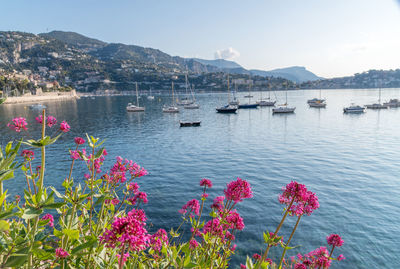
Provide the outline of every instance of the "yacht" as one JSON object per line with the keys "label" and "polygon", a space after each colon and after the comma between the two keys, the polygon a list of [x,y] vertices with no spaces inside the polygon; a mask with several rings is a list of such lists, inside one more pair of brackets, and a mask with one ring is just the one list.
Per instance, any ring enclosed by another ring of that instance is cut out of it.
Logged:
{"label": "yacht", "polygon": [[36,104],[28,106],[31,108],[29,109],[36,110],[46,109],[46,106],[42,104]]}
{"label": "yacht", "polygon": [[184,109],[199,109],[200,106],[198,104],[194,103],[186,105],[185,104]]}
{"label": "yacht", "polygon": [[272,101],[271,98],[270,94],[271,94],[269,79],[268,80],[268,91],[269,95],[267,99],[265,101],[262,96],[262,91],[260,91],[260,100],[257,102],[256,103],[260,106],[275,106],[276,101]]}
{"label": "yacht", "polygon": [[326,103],[323,101],[318,100],[318,101],[310,103],[309,104],[310,107],[319,108],[324,108],[326,107]]}
{"label": "yacht", "polygon": [[325,99],[318,98],[315,98],[307,100],[308,105],[309,104],[317,102],[325,102]]}

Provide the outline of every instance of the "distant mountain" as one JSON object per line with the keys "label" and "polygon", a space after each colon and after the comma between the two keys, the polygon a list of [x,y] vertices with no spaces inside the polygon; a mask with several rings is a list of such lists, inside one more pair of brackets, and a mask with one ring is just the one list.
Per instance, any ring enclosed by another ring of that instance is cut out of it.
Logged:
{"label": "distant mountain", "polygon": [[[313,73],[309,71],[304,67],[298,66],[292,66],[294,67],[289,67],[285,68],[270,70],[271,71],[266,71],[264,76],[268,76],[281,77],[300,83],[299,82],[313,81],[322,79],[324,78],[319,77]],[[255,74],[260,70],[251,70],[253,74]]]}
{"label": "distant mountain", "polygon": [[230,61],[222,59],[208,60],[196,58],[190,58],[205,65],[208,65],[217,67],[223,69],[241,68],[243,67],[233,61]]}

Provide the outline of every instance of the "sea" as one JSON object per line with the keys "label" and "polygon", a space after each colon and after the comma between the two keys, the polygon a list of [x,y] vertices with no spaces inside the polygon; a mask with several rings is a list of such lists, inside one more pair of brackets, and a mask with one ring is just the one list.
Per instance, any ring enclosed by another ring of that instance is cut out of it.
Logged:
{"label": "sea", "polygon": [[[148,217],[148,231],[153,232],[160,228],[168,230],[179,226],[182,219],[178,211],[189,199],[200,199],[202,189],[198,182],[203,178],[211,179],[214,185],[209,191],[204,220],[208,220],[209,207],[216,196],[222,195],[227,183],[239,177],[251,183],[254,196],[236,205],[236,209],[244,219],[245,229],[236,234],[237,254],[232,258],[230,268],[236,268],[254,253],[261,253],[265,249],[262,233],[266,231],[274,231],[282,217],[283,207],[277,200],[285,185],[292,181],[302,183],[319,197],[320,208],[311,215],[302,218],[291,244],[298,247],[288,251],[287,257],[300,253],[305,254],[321,246],[327,246],[326,237],[333,233],[342,235],[344,246],[335,249],[333,256],[343,255],[347,258],[340,262],[334,262],[331,268],[400,268],[399,250],[400,228],[400,108],[377,110],[368,110],[362,114],[344,114],[342,108],[352,103],[363,105],[378,102],[378,89],[349,89],[344,90],[299,90],[286,92],[288,105],[297,107],[294,114],[274,115],[270,107],[261,107],[257,109],[239,109],[236,114],[217,114],[215,108],[227,104],[227,93],[201,93],[196,95],[200,110],[188,110],[181,108],[181,112],[176,114],[166,114],[162,112],[163,105],[173,103],[170,95],[155,95],[155,100],[148,100],[145,95],[139,98],[140,105],[146,108],[145,112],[134,113],[125,111],[127,104],[136,102],[136,96],[106,96],[59,102],[46,102],[47,113],[56,117],[59,121],[66,120],[72,129],[47,150],[47,157],[45,185],[59,188],[68,171],[71,160],[67,150],[74,147],[73,138],[87,134],[106,140],[104,144],[108,152],[102,171],[108,170],[118,156],[132,160],[146,168],[150,174],[138,180],[142,190],[148,193],[149,202],[143,207]],[[3,148],[8,141],[22,137],[39,137],[40,130],[34,119],[41,111],[30,109],[27,104],[13,105],[0,105],[0,144]],[[26,117],[29,124],[28,132],[17,134],[5,127],[8,121],[17,116]],[[4,183],[10,195],[21,194],[27,183],[20,172],[15,178]],[[285,102],[286,91],[270,92],[253,92],[253,101],[271,94],[272,99],[277,99],[277,104]],[[321,95],[327,102],[326,108],[309,108],[307,100]],[[289,216],[279,233],[287,239],[297,219]],[[400,89],[382,89],[382,101],[400,97]],[[73,173],[75,181],[83,183],[85,170],[82,164]],[[179,127],[179,120],[201,121],[201,127]],[[270,252],[272,260],[279,261],[281,249],[277,247]],[[237,93],[242,104],[247,102],[246,93]],[[183,230],[189,234],[189,226],[185,225]]]}

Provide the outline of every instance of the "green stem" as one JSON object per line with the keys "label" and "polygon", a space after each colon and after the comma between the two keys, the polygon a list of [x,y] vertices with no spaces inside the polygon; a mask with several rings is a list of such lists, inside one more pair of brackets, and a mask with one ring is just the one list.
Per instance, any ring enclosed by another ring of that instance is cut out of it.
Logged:
{"label": "green stem", "polygon": [[298,218],[296,223],[288,240],[286,244],[282,255],[280,261],[278,268],[280,269],[283,267],[281,267],[287,250],[287,246],[288,247],[295,232],[297,228],[299,223],[302,216],[301,214]]}
{"label": "green stem", "polygon": [[[39,192],[41,192],[43,188],[43,184],[45,167],[45,146],[42,146],[41,149],[41,166],[39,182],[38,181],[39,188]],[[42,114],[42,134],[41,139],[43,140],[45,136],[46,122],[45,113],[45,109],[43,109]]]}
{"label": "green stem", "polygon": [[[277,235],[285,220],[289,212],[289,210],[293,204],[294,202],[294,197],[293,197],[291,202],[288,207],[287,207],[284,215],[281,220],[281,221],[275,231],[272,239],[274,239]],[[262,257],[261,261],[265,261],[267,257],[269,251],[272,245],[268,244],[267,248]],[[256,268],[254,269],[259,269],[262,262],[258,262]]]}

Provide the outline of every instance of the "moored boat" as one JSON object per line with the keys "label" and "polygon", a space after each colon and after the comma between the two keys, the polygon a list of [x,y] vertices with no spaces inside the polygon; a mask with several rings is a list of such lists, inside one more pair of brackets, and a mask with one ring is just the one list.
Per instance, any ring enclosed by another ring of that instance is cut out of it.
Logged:
{"label": "moored boat", "polygon": [[344,113],[363,113],[365,112],[365,108],[358,105],[356,105],[352,104],[351,106],[343,108]]}
{"label": "moored boat", "polygon": [[138,89],[138,85],[136,81],[136,97],[137,101],[136,104],[138,105],[133,105],[132,103],[128,103],[127,107],[126,108],[127,111],[130,112],[141,112],[145,111],[145,108],[144,107],[140,107],[139,104]]}
{"label": "moored boat", "polygon": [[174,84],[172,81],[171,85],[172,93],[172,104],[168,106],[164,106],[162,110],[163,113],[178,113],[180,112],[178,107],[175,105],[174,92]]}
{"label": "moored boat", "polygon": [[202,121],[180,121],[180,127],[196,127],[200,126],[201,122]]}
{"label": "moored boat", "polygon": [[400,107],[400,101],[397,99],[390,99],[390,101],[382,104],[392,108],[399,107]]}

